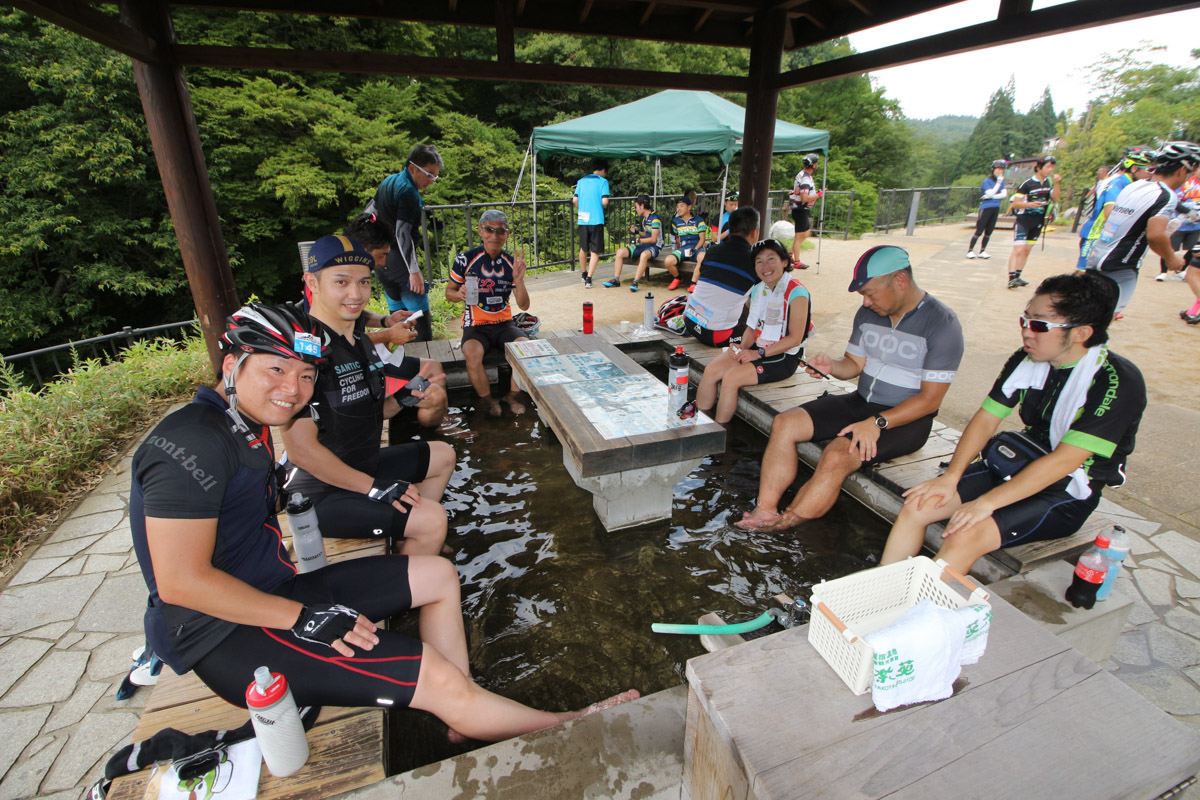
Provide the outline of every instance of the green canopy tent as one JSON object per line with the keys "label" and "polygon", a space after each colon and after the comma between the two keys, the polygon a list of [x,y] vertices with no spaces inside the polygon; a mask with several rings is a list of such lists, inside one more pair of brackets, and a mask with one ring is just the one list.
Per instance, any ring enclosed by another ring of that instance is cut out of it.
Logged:
{"label": "green canopy tent", "polygon": [[[587,157],[655,159],[655,202],[661,191],[661,161],[662,156],[717,154],[725,166],[719,209],[723,208],[729,161],[741,150],[744,132],[745,108],[709,92],[666,90],[624,105],[554,125],[535,128],[517,181],[518,189],[526,166],[532,156],[531,179],[533,201],[536,209],[536,166],[538,157],[560,154]],[[828,152],[829,132],[776,120],[773,153]]]}

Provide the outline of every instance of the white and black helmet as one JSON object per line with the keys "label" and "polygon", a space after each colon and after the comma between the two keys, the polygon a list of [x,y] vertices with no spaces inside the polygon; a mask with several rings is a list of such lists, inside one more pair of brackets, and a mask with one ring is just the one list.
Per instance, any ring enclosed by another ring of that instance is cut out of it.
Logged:
{"label": "white and black helmet", "polygon": [[1159,147],[1154,159],[1156,167],[1182,164],[1189,169],[1194,169],[1200,165],[1200,147],[1193,143],[1185,141],[1173,141],[1165,143]]}
{"label": "white and black helmet", "polygon": [[802,162],[805,168],[814,167],[820,162],[820,155],[816,153],[811,153],[806,155],[805,155]]}

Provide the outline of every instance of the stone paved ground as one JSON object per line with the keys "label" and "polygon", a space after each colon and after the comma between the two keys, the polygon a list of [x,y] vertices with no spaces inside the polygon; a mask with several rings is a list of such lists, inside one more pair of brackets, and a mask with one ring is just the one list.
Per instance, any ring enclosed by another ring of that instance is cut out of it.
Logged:
{"label": "stone paved ground", "polygon": [[[110,465],[110,473],[18,570],[0,596],[0,781],[0,800],[34,797],[79,798],[100,773],[107,756],[128,741],[147,692],[119,704],[113,698],[134,649],[142,643],[141,614],[146,594],[132,550],[127,514],[129,456]],[[1182,358],[1181,375],[1172,369],[1152,375],[1151,404],[1144,422],[1130,487],[1107,493],[1100,509],[1133,533],[1132,569],[1120,579],[1130,583],[1138,600],[1108,668],[1119,678],[1182,722],[1200,727],[1200,532],[1192,525],[1200,520],[1188,467],[1197,450],[1198,415],[1189,408],[1200,330],[1164,319],[1171,357]],[[959,428],[978,404],[1004,356],[1015,344],[994,332],[1009,329],[1027,297],[997,287],[1007,251],[1004,232],[996,233],[990,262],[960,260],[966,234],[958,226],[945,226],[909,239],[893,235],[888,241],[910,248],[922,284],[954,306],[967,330],[969,360],[950,394],[942,419]],[[841,347],[856,300],[844,294],[849,267],[870,242],[827,242],[821,276],[812,271],[802,276],[816,296],[819,349]],[[548,309],[546,324],[553,329],[574,324],[581,299],[596,301],[599,323],[639,318],[640,300],[625,290],[583,292],[575,274],[540,278],[535,285],[535,310]],[[1167,310],[1186,304],[1182,284],[1156,284],[1144,275],[1126,327],[1114,330],[1114,346],[1128,355],[1142,349],[1152,354],[1159,341],[1148,341]],[[1035,281],[1070,264],[1071,240],[1061,235],[1032,257],[1028,275]],[[1156,363],[1149,354],[1133,358],[1143,365]],[[1193,787],[1184,797],[1200,800],[1200,792]],[[651,287],[662,296],[660,281]]]}

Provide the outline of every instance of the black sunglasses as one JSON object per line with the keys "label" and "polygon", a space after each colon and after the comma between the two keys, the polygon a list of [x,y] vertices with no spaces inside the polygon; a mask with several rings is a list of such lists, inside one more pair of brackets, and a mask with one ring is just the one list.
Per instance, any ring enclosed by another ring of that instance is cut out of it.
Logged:
{"label": "black sunglasses", "polygon": [[501,227],[494,227],[486,225],[480,225],[481,229],[486,232],[497,235],[507,235],[510,233],[510,229]]}

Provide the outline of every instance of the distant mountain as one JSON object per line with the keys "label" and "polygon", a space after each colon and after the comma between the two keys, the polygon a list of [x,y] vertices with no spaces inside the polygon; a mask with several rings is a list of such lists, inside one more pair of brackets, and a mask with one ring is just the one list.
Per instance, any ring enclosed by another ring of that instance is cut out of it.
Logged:
{"label": "distant mountain", "polygon": [[945,115],[930,119],[909,119],[904,121],[919,138],[936,141],[944,145],[952,145],[964,142],[969,139],[978,121],[979,117],[955,115]]}

